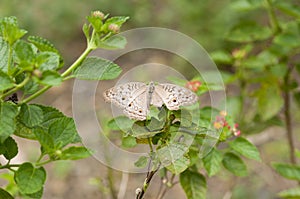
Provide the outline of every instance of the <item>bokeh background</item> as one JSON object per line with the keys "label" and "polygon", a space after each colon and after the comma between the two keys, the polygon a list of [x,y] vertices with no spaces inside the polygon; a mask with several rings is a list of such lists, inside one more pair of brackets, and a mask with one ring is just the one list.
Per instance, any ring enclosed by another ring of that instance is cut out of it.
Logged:
{"label": "bokeh background", "polygon": [[[48,39],[59,49],[65,60],[66,66],[70,65],[85,49],[85,39],[81,29],[87,15],[94,10],[100,10],[113,16],[130,16],[130,20],[122,26],[123,30],[128,30],[133,28],[154,26],[173,29],[181,32],[196,40],[209,52],[220,49],[231,49],[233,44],[225,41],[224,37],[227,32],[237,21],[251,18],[259,21],[263,24],[267,23],[265,11],[261,10],[253,12],[239,12],[239,0],[234,1],[226,0],[221,1],[213,0],[192,0],[188,1],[182,0],[128,0],[124,1],[116,0],[74,0],[70,1],[52,0],[26,0],[22,1],[14,0],[0,0],[0,17],[9,16],[16,16],[21,27],[29,31],[28,35],[37,35]],[[82,198],[88,199],[97,198],[117,198],[120,184],[125,185],[121,180],[129,179],[125,198],[133,198],[136,188],[142,185],[145,174],[124,174],[106,167],[92,157],[88,159],[72,162],[64,161],[52,163],[46,166],[48,175],[43,199]],[[277,127],[266,130],[273,139],[265,139],[261,137],[249,136],[258,146],[262,156],[263,162],[247,161],[250,173],[249,177],[237,178],[226,172],[221,172],[221,174],[208,180],[208,199],[229,199],[276,198],[276,193],[282,189],[294,186],[296,184],[278,176],[269,165],[273,161],[287,161],[288,148],[281,129]],[[67,115],[72,116],[72,88],[73,84],[72,79],[59,87],[54,87],[39,98],[38,102],[56,107]],[[18,139],[19,148],[23,149],[15,161],[25,161],[37,157],[37,143]],[[165,61],[170,57],[167,53],[148,52],[147,58],[169,64],[171,63]],[[167,194],[165,198],[186,198],[180,186],[176,184]],[[141,63],[146,62],[139,52],[135,52],[125,60],[118,62],[129,64],[136,59]],[[147,198],[154,198],[159,187],[159,177],[156,177],[151,185]],[[184,74],[185,61],[174,59],[170,61],[182,61],[182,66],[181,70]]]}

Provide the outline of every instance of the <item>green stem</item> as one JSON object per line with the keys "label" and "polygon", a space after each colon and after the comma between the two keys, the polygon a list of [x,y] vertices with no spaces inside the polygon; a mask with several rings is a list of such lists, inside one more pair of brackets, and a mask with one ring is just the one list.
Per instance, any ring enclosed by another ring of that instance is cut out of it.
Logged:
{"label": "green stem", "polygon": [[28,75],[21,83],[16,85],[14,88],[3,94],[0,98],[3,99],[5,97],[10,95],[14,93],[24,86],[25,86],[25,85],[30,79],[31,75]]}
{"label": "green stem", "polygon": [[19,103],[21,104],[26,103],[34,99],[39,96],[45,92],[50,88],[51,88],[51,86],[47,86],[45,87],[33,94],[27,98],[26,98]]}
{"label": "green stem", "polygon": [[152,139],[153,138],[148,137],[148,141],[150,149],[151,154],[153,152]]}
{"label": "green stem", "polygon": [[47,160],[43,162],[36,163],[35,166],[40,167],[38,166],[42,166],[51,162],[53,160],[50,159],[48,160]]}
{"label": "green stem", "polygon": [[7,165],[0,166],[0,169],[9,169],[13,167],[18,167],[21,165],[19,164],[5,164]]}
{"label": "green stem", "polygon": [[92,50],[92,48],[88,46],[78,59],[60,76],[64,77],[68,76],[72,71],[76,69],[87,56]]}
{"label": "green stem", "polygon": [[[61,76],[66,78],[72,71],[76,69],[87,56],[92,50],[92,48],[88,47],[86,49],[76,61],[63,73],[62,74]],[[33,94],[27,98],[21,101],[20,104],[26,103],[34,99],[42,94],[52,87],[53,86],[45,86],[45,87]]]}
{"label": "green stem", "polygon": [[266,6],[270,20],[271,25],[275,35],[277,33],[281,30],[280,29],[279,22],[278,21],[273,7],[272,4],[271,0],[265,0],[266,2]]}

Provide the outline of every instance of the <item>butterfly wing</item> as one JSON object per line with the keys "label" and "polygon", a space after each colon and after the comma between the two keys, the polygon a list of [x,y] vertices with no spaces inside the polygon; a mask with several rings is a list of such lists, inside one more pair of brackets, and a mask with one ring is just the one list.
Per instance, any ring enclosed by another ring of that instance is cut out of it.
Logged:
{"label": "butterfly wing", "polygon": [[144,92],[140,93],[127,105],[123,111],[125,115],[132,119],[137,120],[141,120],[139,121],[145,120],[148,113],[148,109],[147,100],[148,96],[147,89],[145,89]]}
{"label": "butterfly wing", "polygon": [[169,110],[177,110],[182,106],[191,105],[197,102],[198,98],[196,94],[190,90],[186,88],[177,85],[171,84],[165,83],[167,84],[159,84],[155,86],[155,90],[154,93],[159,96],[162,100],[163,102]]}
{"label": "butterfly wing", "polygon": [[107,90],[103,93],[103,96],[106,102],[110,102],[120,107],[120,108],[124,108],[127,107],[128,104],[133,101],[133,99],[145,90],[146,90],[146,84],[141,82],[130,82],[128,83],[122,84],[114,87]]}
{"label": "butterfly wing", "polygon": [[128,83],[122,84],[107,90],[103,93],[104,98],[106,102],[110,102],[114,104],[123,109],[124,114],[130,118],[132,119],[139,120],[145,120],[148,111],[147,106],[147,86],[145,83],[139,82],[130,82]]}

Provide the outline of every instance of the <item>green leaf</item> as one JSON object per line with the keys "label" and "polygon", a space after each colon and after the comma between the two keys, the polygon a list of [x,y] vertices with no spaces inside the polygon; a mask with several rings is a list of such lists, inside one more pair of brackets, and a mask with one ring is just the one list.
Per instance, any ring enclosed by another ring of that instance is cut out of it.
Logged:
{"label": "green leaf", "polygon": [[241,158],[236,155],[232,153],[226,153],[223,157],[223,158],[222,162],[225,168],[232,173],[237,176],[244,176],[248,175],[247,168],[245,164]]}
{"label": "green leaf", "polygon": [[46,51],[50,52],[54,52],[54,53],[58,54],[58,51],[51,42],[44,38],[37,36],[29,36],[27,39],[28,41],[32,43],[42,52]]}
{"label": "green leaf", "polygon": [[87,15],[87,19],[91,24],[95,30],[96,32],[100,32],[101,28],[103,24],[102,19],[100,17],[92,15],[88,16]]}
{"label": "green leaf", "polygon": [[274,43],[284,47],[292,48],[296,48],[300,46],[300,39],[298,34],[291,33],[287,32],[288,33],[283,33],[276,35],[274,39]]}
{"label": "green leaf", "polygon": [[295,92],[293,96],[295,101],[299,108],[300,106],[300,92]]}
{"label": "green leaf", "polygon": [[145,127],[143,122],[137,122],[132,125],[131,132],[133,137],[142,138],[146,138],[151,137],[158,133],[157,131],[153,132],[151,132],[146,126]]}
{"label": "green leaf", "polygon": [[16,124],[15,119],[18,114],[18,108],[15,104],[8,102],[3,102],[1,103],[0,104],[0,140],[3,144],[3,141],[7,139],[11,134],[13,134],[16,128]]}
{"label": "green leaf", "polygon": [[112,62],[108,60],[103,59],[96,57],[87,57],[83,62],[78,68],[74,71],[73,76],[79,79],[88,80],[106,80],[113,79],[119,76],[122,71],[120,67]]}
{"label": "green leaf", "polygon": [[222,155],[217,149],[213,148],[202,160],[204,164],[204,166],[207,172],[209,177],[213,176],[214,175],[219,172],[220,168],[221,170]]}
{"label": "green leaf", "polygon": [[10,76],[0,70],[0,91],[5,91],[3,90],[9,89],[13,87],[14,87],[14,85],[13,81],[10,77]]}
{"label": "green leaf", "polygon": [[26,126],[30,128],[31,128],[40,124],[43,120],[43,113],[42,109],[38,106],[33,104],[22,104],[21,107],[19,117],[20,121]]}
{"label": "green leaf", "polygon": [[15,181],[19,188],[22,193],[27,194],[32,194],[41,190],[45,182],[46,178],[46,172],[44,168],[43,167],[35,168],[31,163],[27,162],[22,164],[15,173]]}
{"label": "green leaf", "polygon": [[286,14],[294,17],[300,18],[300,9],[298,5],[294,5],[290,2],[280,1],[275,1],[274,5],[280,10]]}
{"label": "green leaf", "polygon": [[39,81],[40,81],[40,83],[45,85],[56,86],[61,84],[63,80],[62,76],[57,72],[55,71],[49,71],[51,70],[43,72],[42,77]]}
{"label": "green leaf", "polygon": [[24,95],[29,95],[34,93],[38,91],[39,89],[39,84],[35,81],[32,79],[30,79],[25,86],[20,89],[24,92]]}
{"label": "green leaf", "polygon": [[255,159],[253,160],[261,161],[260,154],[258,150],[255,145],[254,145],[250,142],[244,138],[240,137],[239,137],[234,140],[235,141],[229,142],[229,146],[235,151],[246,157],[250,159]]}
{"label": "green leaf", "polygon": [[86,158],[91,156],[91,151],[84,147],[80,147],[72,146],[62,151],[62,153],[60,157],[61,160],[76,160]]}
{"label": "green leaf", "polygon": [[117,17],[112,17],[106,20],[105,24],[113,24],[111,23],[115,24],[119,25],[119,26],[126,22],[129,18],[128,16],[115,16]]}
{"label": "green leaf", "polygon": [[123,49],[127,43],[126,38],[122,36],[116,35],[111,37],[110,37],[107,39],[99,43],[97,47],[99,48],[110,49]]}
{"label": "green leaf", "polygon": [[295,165],[286,164],[282,163],[273,163],[272,166],[280,175],[288,179],[300,181],[300,167]]}
{"label": "green leaf", "polygon": [[145,156],[143,156],[139,157],[139,158],[134,164],[136,167],[143,168],[147,166],[148,160],[149,158]]}
{"label": "green leaf", "polygon": [[227,40],[235,42],[251,42],[259,40],[264,40],[270,37],[271,37],[272,33],[271,29],[268,27],[262,27],[258,25],[254,22],[246,22],[244,21],[234,26],[227,35],[226,38]]}
{"label": "green leaf", "polygon": [[120,130],[126,132],[130,130],[131,129],[134,122],[134,121],[128,118],[128,117],[123,116],[119,116],[109,121],[107,125],[111,130]]}
{"label": "green leaf", "polygon": [[14,199],[12,195],[6,191],[4,189],[0,188],[0,199]]}
{"label": "green leaf", "polygon": [[172,144],[165,146],[157,150],[157,154],[158,158],[163,166],[168,168],[173,173],[178,174],[185,170],[188,167],[189,163],[189,159],[188,159],[185,157],[184,156],[186,152],[187,154],[188,148],[186,145],[179,143],[172,143]]}
{"label": "green leaf", "polygon": [[288,68],[285,64],[277,64],[273,65],[270,69],[271,73],[275,76],[279,78],[284,78],[285,74],[286,75]]}
{"label": "green leaf", "polygon": [[51,136],[53,138],[54,146],[56,149],[60,149],[67,145],[68,144],[73,143],[74,139],[78,136],[74,121],[72,118],[69,118],[65,117],[63,118],[55,121],[49,126],[49,130],[48,132]]}
{"label": "green leaf", "polygon": [[126,148],[131,148],[136,146],[137,145],[136,138],[132,136],[129,135],[127,136],[122,137],[122,146]]}
{"label": "green leaf", "polygon": [[240,96],[228,96],[224,101],[226,102],[226,106],[223,107],[226,107],[226,111],[232,118],[237,119],[240,115],[242,108],[243,104],[242,106],[242,100]]}
{"label": "green leaf", "polygon": [[180,183],[182,187],[185,192],[188,199],[204,199],[206,198],[206,194],[207,186],[205,177],[199,173],[193,171],[187,170],[180,174]]}
{"label": "green leaf", "polygon": [[42,128],[34,128],[33,131],[34,134],[36,139],[38,140],[42,147],[43,148],[42,151],[48,154],[51,154],[55,152],[54,141],[50,134],[44,129]]}
{"label": "green leaf", "polygon": [[7,42],[1,37],[0,38],[0,58],[1,56],[0,63],[0,70],[4,71],[2,72],[7,72],[8,59],[9,55],[9,46]]}
{"label": "green leaf", "polygon": [[36,105],[39,106],[43,111],[43,115],[44,115],[43,119],[44,117],[42,124],[43,127],[48,129],[48,128],[52,123],[65,117],[63,113],[62,113],[58,110],[55,108],[47,106],[40,105]]}
{"label": "green leaf", "polygon": [[233,61],[233,59],[231,55],[227,52],[225,51],[221,51],[221,50],[219,51],[215,51],[210,54],[210,55],[215,62],[225,64],[231,64]]}
{"label": "green leaf", "polygon": [[89,36],[90,32],[90,26],[85,23],[82,28],[82,30],[88,42],[90,39],[90,34]]}
{"label": "green leaf", "polygon": [[0,143],[1,152],[7,160],[11,160],[12,159],[16,156],[18,152],[18,148],[17,144],[13,138],[12,137],[8,137],[1,145]]}
{"label": "green leaf", "polygon": [[165,167],[170,171],[170,172],[176,175],[178,175],[188,168],[189,164],[190,166],[190,161],[187,157],[183,156],[183,157],[172,162],[173,163]]}
{"label": "green leaf", "polygon": [[281,109],[283,105],[283,100],[279,88],[273,85],[269,85],[267,86],[263,86],[259,91],[257,96],[258,98],[258,112],[261,117],[262,120],[265,121],[271,118],[277,114]]}
{"label": "green leaf", "polygon": [[297,188],[293,188],[285,190],[282,191],[278,193],[279,197],[289,199],[300,199],[300,189],[298,186]]}
{"label": "green leaf", "polygon": [[31,199],[41,199],[43,195],[43,188],[38,191],[34,193],[30,194],[27,194],[25,195]]}
{"label": "green leaf", "polygon": [[[44,131],[48,132],[49,125],[53,123],[55,121],[61,119],[65,117],[61,112],[54,108],[36,104],[34,105],[42,109],[43,113],[43,117],[42,115],[43,121],[38,125],[41,126],[44,130]],[[33,129],[26,126],[21,122],[19,116],[17,122],[17,127],[15,133],[16,135],[29,139],[37,139],[33,131]],[[52,145],[52,149],[53,147],[55,145]]]}
{"label": "green leaf", "polygon": [[262,1],[258,0],[259,1],[243,0],[239,0],[235,1],[231,1],[230,6],[233,9],[237,12],[254,10],[259,8],[263,6]]}
{"label": "green leaf", "polygon": [[19,39],[24,36],[27,32],[28,31],[19,28],[18,25],[16,17],[5,17],[0,20],[0,34],[11,46]]}
{"label": "green leaf", "polygon": [[33,132],[33,130],[30,126],[30,128],[26,126],[21,122],[17,118],[16,125],[16,129],[14,133],[14,134],[20,137],[33,140],[36,140],[36,138]]}
{"label": "green leaf", "polygon": [[57,53],[53,52],[42,52],[40,53],[39,53],[36,59],[37,59],[38,67],[39,70],[44,71],[52,70],[56,70],[60,69],[60,57]]}
{"label": "green leaf", "polygon": [[[30,44],[22,40],[20,40],[16,43],[15,48],[16,57],[17,57],[19,62],[23,62],[32,63],[34,60],[36,51],[35,53],[35,51],[32,44]],[[33,68],[33,63],[32,66],[31,64],[32,68]]]}

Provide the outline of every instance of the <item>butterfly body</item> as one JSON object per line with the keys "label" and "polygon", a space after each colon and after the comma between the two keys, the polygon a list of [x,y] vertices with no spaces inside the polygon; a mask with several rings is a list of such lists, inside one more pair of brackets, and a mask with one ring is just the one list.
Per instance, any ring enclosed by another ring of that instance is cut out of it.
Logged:
{"label": "butterfly body", "polygon": [[164,103],[169,110],[178,110],[182,106],[190,105],[196,103],[198,99],[197,95],[187,88],[181,87],[177,85],[167,83],[159,84],[161,83],[155,84],[151,81],[148,85],[144,83],[140,82],[130,82],[128,83],[122,84],[107,90],[103,93],[105,101],[110,102],[122,108],[125,115],[132,119],[139,120],[145,120],[147,115],[149,111],[150,105],[161,107]]}

